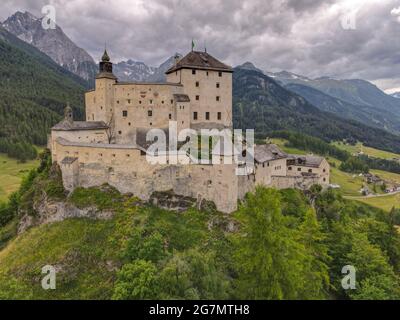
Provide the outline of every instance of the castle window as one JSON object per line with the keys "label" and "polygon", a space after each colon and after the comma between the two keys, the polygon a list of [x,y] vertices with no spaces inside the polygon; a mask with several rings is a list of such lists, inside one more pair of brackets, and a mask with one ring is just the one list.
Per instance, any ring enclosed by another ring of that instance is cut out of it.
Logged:
{"label": "castle window", "polygon": [[300,168],[298,168],[297,171],[301,172],[303,170]]}
{"label": "castle window", "polygon": [[119,104],[119,100],[117,100],[117,104]]}
{"label": "castle window", "polygon": [[171,121],[172,117],[172,114],[169,114],[169,118]]}
{"label": "castle window", "polygon": [[326,178],[323,178],[323,181],[326,182]]}
{"label": "castle window", "polygon": [[197,80],[196,85],[196,87],[199,87],[199,82]]}
{"label": "castle window", "polygon": [[112,155],[115,159],[116,155],[116,154],[112,154]]}
{"label": "castle window", "polygon": [[206,75],[209,76],[209,72],[207,70]]}
{"label": "castle window", "polygon": [[128,126],[131,126],[131,122],[130,123],[129,121]]}
{"label": "castle window", "polygon": [[216,88],[220,88],[220,83],[216,83]]}
{"label": "castle window", "polygon": [[92,114],[92,120],[94,120],[94,114]]}
{"label": "castle window", "polygon": [[103,110],[103,107],[101,105],[100,109]]}
{"label": "castle window", "polygon": [[171,99],[170,103],[171,101],[171,105],[172,104],[175,102]]}
{"label": "castle window", "polygon": [[200,100],[200,96],[198,95],[196,95],[196,100],[199,101]]}
{"label": "castle window", "polygon": [[222,116],[221,112],[218,112],[217,114],[218,120],[221,120]]}
{"label": "castle window", "polygon": [[193,69],[192,71],[192,75],[195,75],[196,74],[196,70]]}
{"label": "castle window", "polygon": [[130,157],[130,154],[126,154],[126,157]]}
{"label": "castle window", "polygon": [[123,117],[127,117],[128,115],[128,111],[127,110],[123,110],[122,113]]}
{"label": "castle window", "polygon": [[220,96],[217,96],[216,99],[217,102],[221,101],[220,100]]}
{"label": "castle window", "polygon": [[122,131],[118,131],[118,134],[121,135],[122,133]]}
{"label": "castle window", "polygon": [[219,77],[222,77],[222,72],[219,72]]}
{"label": "castle window", "polygon": [[288,167],[288,170],[291,171],[292,171],[292,167]]}
{"label": "castle window", "polygon": [[164,104],[164,101],[162,101],[162,104]]}
{"label": "castle window", "polygon": [[324,174],[326,171],[326,169],[323,169]]}
{"label": "castle window", "polygon": [[128,101],[128,104],[131,104],[131,99],[126,100]]}
{"label": "castle window", "polygon": [[152,110],[148,110],[148,116],[151,117],[152,117],[153,113],[152,114]]}
{"label": "castle window", "polygon": [[309,169],[308,172],[311,173],[313,172],[312,169]]}
{"label": "castle window", "polygon": [[139,104],[142,104],[142,102],[143,101],[139,100]]}
{"label": "castle window", "polygon": [[208,112],[207,111],[205,115],[206,119],[206,120],[210,120],[210,113]]}
{"label": "castle window", "polygon": [[196,120],[198,119],[198,114],[199,113],[195,112],[193,114],[193,119]]}
{"label": "castle window", "polygon": [[153,125],[150,121],[150,126],[152,126]]}
{"label": "castle window", "polygon": [[150,104],[153,104],[153,100],[150,100]]}
{"label": "castle window", "polygon": [[265,168],[265,163],[262,164],[263,168]]}

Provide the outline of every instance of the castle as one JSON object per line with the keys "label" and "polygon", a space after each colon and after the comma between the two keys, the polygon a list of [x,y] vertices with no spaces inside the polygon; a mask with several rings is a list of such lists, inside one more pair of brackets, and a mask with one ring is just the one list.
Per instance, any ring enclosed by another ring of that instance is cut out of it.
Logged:
{"label": "castle", "polygon": [[[130,193],[144,200],[149,200],[155,192],[170,191],[177,195],[194,198],[200,204],[202,200],[213,201],[219,211],[229,213],[237,209],[238,200],[243,199],[246,193],[253,191],[258,184],[278,188],[295,188],[308,189],[312,184],[328,185],[330,170],[328,162],[324,158],[313,156],[302,156],[286,154],[273,144],[255,145],[251,153],[254,164],[246,175],[237,175],[238,166],[246,167],[246,163],[198,163],[184,153],[176,157],[188,157],[187,161],[180,161],[161,163],[149,161],[149,157],[156,158],[162,155],[157,153],[149,154],[148,132],[153,129],[166,131],[173,122],[178,132],[188,129],[196,131],[203,129],[214,129],[223,130],[232,128],[232,68],[219,61],[206,52],[192,51],[180,60],[177,56],[174,65],[166,73],[167,81],[163,83],[134,83],[120,82],[113,73],[113,65],[106,50],[99,65],[99,71],[95,81],[95,89],[85,93],[86,121],[74,121],[72,110],[69,106],[65,109],[65,119],[53,127],[49,141],[53,162],[57,162],[61,168],[64,187],[70,191],[77,187],[92,187],[108,183],[123,193]],[[235,147],[223,157],[235,157]]]}

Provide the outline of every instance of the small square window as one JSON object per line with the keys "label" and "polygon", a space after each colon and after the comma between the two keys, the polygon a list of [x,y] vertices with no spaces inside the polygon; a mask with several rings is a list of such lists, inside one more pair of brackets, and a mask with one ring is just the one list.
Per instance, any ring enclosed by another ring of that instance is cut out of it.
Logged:
{"label": "small square window", "polygon": [[122,133],[122,131],[118,131],[118,134],[121,135]]}
{"label": "small square window", "polygon": [[123,110],[122,115],[123,113],[123,117],[127,117],[128,115],[128,111],[127,110]]}
{"label": "small square window", "polygon": [[152,117],[153,113],[152,114],[152,110],[148,110],[148,116],[151,117]]}
{"label": "small square window", "polygon": [[216,83],[216,88],[220,88],[220,83]]}
{"label": "small square window", "polygon": [[199,101],[200,100],[200,96],[198,95],[196,95],[196,101]]}
{"label": "small square window", "polygon": [[195,85],[197,86],[195,87],[199,87],[199,82],[197,81]]}
{"label": "small square window", "polygon": [[220,96],[217,96],[216,99],[217,102],[221,101],[220,100]]}
{"label": "small square window", "polygon": [[298,168],[297,171],[301,172],[303,170],[300,168]]}
{"label": "small square window", "polygon": [[308,172],[311,173],[312,173],[312,169],[309,169]]}
{"label": "small square window", "polygon": [[219,77],[222,77],[222,72],[219,72]]}
{"label": "small square window", "polygon": [[192,75],[196,75],[196,70],[193,69],[192,71]]}
{"label": "small square window", "polygon": [[131,99],[129,99],[127,100],[128,104],[131,104]]}

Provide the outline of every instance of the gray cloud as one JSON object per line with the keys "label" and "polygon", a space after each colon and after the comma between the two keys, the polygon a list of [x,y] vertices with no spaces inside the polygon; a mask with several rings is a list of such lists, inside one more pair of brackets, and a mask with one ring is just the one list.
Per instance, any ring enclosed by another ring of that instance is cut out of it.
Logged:
{"label": "gray cloud", "polygon": [[[4,19],[17,10],[27,10],[39,16],[43,5],[51,3],[57,8],[57,22],[74,41],[98,59],[106,41],[113,61],[131,58],[155,65],[178,51],[184,53],[190,49],[191,39],[194,38],[198,49],[203,49],[205,42],[210,53],[234,66],[249,60],[264,70],[275,71],[285,69],[312,77],[326,75],[344,78],[363,78],[374,82],[384,89],[400,88],[400,22],[392,10],[400,7],[400,0],[205,0],[201,1],[191,0],[58,0],[51,1],[12,0],[3,0],[0,19]],[[356,12],[356,30],[343,30],[340,19],[352,12]]]}

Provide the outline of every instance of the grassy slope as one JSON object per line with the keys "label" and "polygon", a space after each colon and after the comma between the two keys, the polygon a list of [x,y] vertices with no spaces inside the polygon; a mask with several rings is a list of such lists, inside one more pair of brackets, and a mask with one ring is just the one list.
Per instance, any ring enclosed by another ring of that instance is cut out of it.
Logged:
{"label": "grassy slope", "polygon": [[[56,223],[33,228],[9,242],[7,246],[0,252],[0,299],[20,298],[51,299],[111,299],[116,273],[123,262],[123,253],[127,245],[126,241],[134,230],[144,230],[147,234],[157,231],[168,239],[168,247],[172,250],[184,250],[196,247],[205,250],[215,250],[218,254],[218,259],[225,261],[231,257],[225,247],[226,239],[222,226],[226,225],[226,217],[216,213],[201,212],[191,209],[183,213],[177,213],[152,207],[141,207],[136,205],[136,199],[116,197],[112,194],[107,198],[97,196],[100,192],[82,190],[80,194],[69,199],[81,208],[83,199],[87,199],[86,205],[96,205],[105,208],[113,207],[116,211],[115,217],[106,221],[82,219],[71,219]],[[41,268],[46,265],[52,265],[57,269],[57,289],[46,291],[41,288]],[[209,220],[215,221],[215,227],[209,228]],[[88,196],[92,192],[92,197]]]}
{"label": "grassy slope", "polygon": [[21,163],[14,159],[12,159],[3,154],[0,154],[0,202],[7,200],[8,196],[19,188],[23,176],[27,174],[31,169],[36,168],[39,164],[38,160],[27,161],[26,163]]}
{"label": "grassy slope", "polygon": [[363,146],[362,143],[359,143],[354,146],[350,145],[347,145],[340,142],[331,143],[343,150],[345,150],[353,154],[357,153],[362,151],[365,154],[373,157],[392,160],[392,159],[396,158],[400,158],[400,154],[393,153],[369,147]]}

